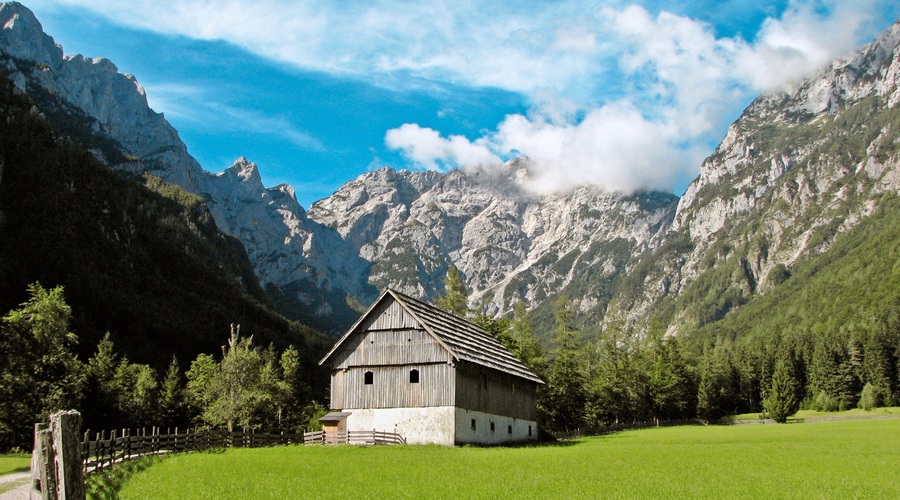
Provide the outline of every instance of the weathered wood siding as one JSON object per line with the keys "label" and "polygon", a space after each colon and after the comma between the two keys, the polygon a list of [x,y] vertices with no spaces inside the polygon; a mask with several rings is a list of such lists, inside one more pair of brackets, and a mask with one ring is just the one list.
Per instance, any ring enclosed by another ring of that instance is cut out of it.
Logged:
{"label": "weathered wood siding", "polygon": [[434,363],[447,362],[451,360],[451,355],[429,334],[423,330],[417,329],[400,329],[396,330],[373,330],[360,332],[346,342],[345,346],[335,357],[334,369],[342,369],[358,366],[377,366],[424,363]]}
{"label": "weathered wood siding", "polygon": [[[336,409],[432,407],[437,406],[451,406],[454,401],[454,368],[449,363],[438,364],[414,364],[398,366],[356,366],[343,370],[336,370],[332,374],[331,408]],[[414,369],[419,371],[419,383],[410,383],[410,372]],[[366,371],[372,371],[373,384],[364,384]]]}
{"label": "weathered wood siding", "polygon": [[[331,409],[450,406],[454,400],[454,382],[453,367],[449,364],[453,357],[437,340],[424,330],[396,301],[390,300],[379,306],[370,316],[357,326],[357,333],[347,340],[341,350],[334,357],[331,388]],[[414,369],[419,371],[419,383],[410,383],[410,372]],[[373,384],[364,384],[364,378],[367,371],[372,371]]]}
{"label": "weathered wood siding", "polygon": [[342,369],[358,366],[375,366],[426,363],[450,362],[451,354],[420,326],[414,318],[405,311],[397,301],[389,300],[381,305],[357,327],[357,333],[347,340],[340,352],[336,353],[333,364],[333,369]]}
{"label": "weathered wood siding", "polygon": [[532,421],[536,420],[536,384],[532,382],[495,370],[464,362],[459,364],[456,368],[455,386],[456,392],[455,405],[460,408],[492,414],[518,418]]}
{"label": "weathered wood siding", "polygon": [[356,328],[361,331],[380,330],[419,329],[423,327],[418,323],[414,317],[407,313],[405,309],[395,300],[385,300]]}

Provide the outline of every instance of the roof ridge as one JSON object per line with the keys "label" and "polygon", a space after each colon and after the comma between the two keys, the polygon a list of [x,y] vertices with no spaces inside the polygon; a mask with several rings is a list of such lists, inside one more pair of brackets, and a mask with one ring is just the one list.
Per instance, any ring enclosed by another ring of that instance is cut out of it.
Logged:
{"label": "roof ridge", "polygon": [[[454,353],[457,358],[533,381],[543,383],[524,363],[504,346],[501,342],[482,327],[467,319],[456,315],[423,301],[389,288],[388,291],[398,300],[415,309],[422,308],[421,314],[415,314],[422,322],[431,323],[430,328]],[[452,332],[454,326],[462,330],[459,334]],[[424,315],[434,315],[434,318],[422,317]],[[446,325],[434,324],[435,322],[446,323]],[[452,331],[443,331],[449,327]]]}

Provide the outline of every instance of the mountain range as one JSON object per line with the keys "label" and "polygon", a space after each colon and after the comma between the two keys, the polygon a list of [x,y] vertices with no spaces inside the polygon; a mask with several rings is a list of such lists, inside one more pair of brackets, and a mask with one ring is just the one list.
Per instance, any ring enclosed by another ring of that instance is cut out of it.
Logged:
{"label": "mountain range", "polygon": [[539,324],[550,325],[552,302],[562,294],[571,299],[585,325],[625,325],[644,332],[655,328],[673,334],[709,325],[787,282],[796,266],[827,251],[844,234],[866,220],[900,190],[900,48],[900,24],[896,24],[867,45],[783,91],[760,96],[744,111],[681,197],[659,192],[609,193],[589,185],[561,193],[536,195],[524,188],[531,171],[529,158],[518,158],[497,169],[410,172],[386,168],[366,173],[304,210],[290,186],[264,187],[256,164],[243,157],[217,175],[203,170],[164,116],[149,108],[145,92],[134,76],[121,74],[111,61],[65,55],[28,9],[15,2],[0,4],[0,66],[18,91],[31,97],[41,114],[113,171],[159,178],[199,197],[218,229],[242,244],[264,297],[280,314],[332,333],[341,333],[386,286],[429,301],[443,294],[443,279],[451,265],[457,267],[470,290],[469,307],[496,318],[508,314],[519,300],[531,307]]}

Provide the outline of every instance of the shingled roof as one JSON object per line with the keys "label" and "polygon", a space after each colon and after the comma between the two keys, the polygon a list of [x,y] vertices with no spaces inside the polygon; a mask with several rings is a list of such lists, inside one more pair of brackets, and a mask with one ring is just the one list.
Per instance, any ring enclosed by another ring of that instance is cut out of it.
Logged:
{"label": "shingled roof", "polygon": [[506,373],[538,383],[543,384],[542,380],[538,377],[510,352],[495,338],[482,328],[468,321],[436,307],[391,289],[388,289],[335,345],[329,353],[320,361],[320,365],[328,361],[357,330],[360,323],[380,304],[389,297],[397,301],[405,311],[415,318],[418,323],[443,346],[447,349],[455,360],[469,362]]}

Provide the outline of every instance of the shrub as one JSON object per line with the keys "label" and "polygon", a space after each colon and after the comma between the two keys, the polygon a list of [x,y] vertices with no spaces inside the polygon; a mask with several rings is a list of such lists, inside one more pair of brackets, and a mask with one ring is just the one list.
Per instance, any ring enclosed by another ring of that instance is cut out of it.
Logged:
{"label": "shrub", "polygon": [[882,388],[868,382],[864,387],[860,396],[860,399],[858,403],[859,408],[869,411],[877,407],[883,406],[884,398],[884,391]]}
{"label": "shrub", "polygon": [[838,411],[840,408],[840,402],[824,390],[819,392],[815,399],[813,406],[815,410],[819,411],[828,412]]}

